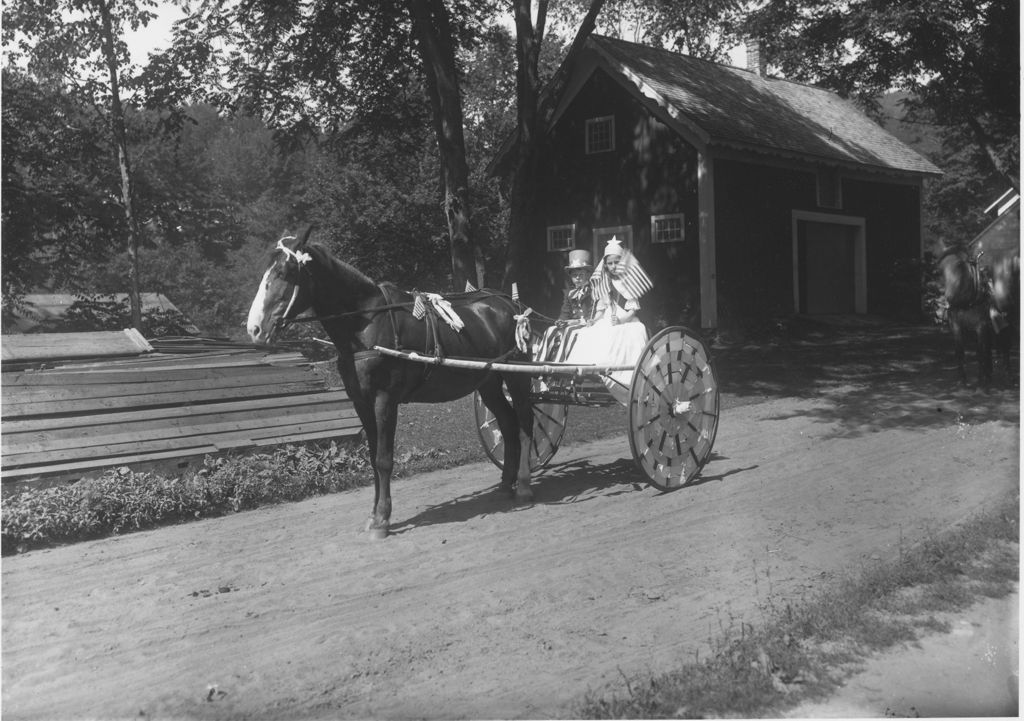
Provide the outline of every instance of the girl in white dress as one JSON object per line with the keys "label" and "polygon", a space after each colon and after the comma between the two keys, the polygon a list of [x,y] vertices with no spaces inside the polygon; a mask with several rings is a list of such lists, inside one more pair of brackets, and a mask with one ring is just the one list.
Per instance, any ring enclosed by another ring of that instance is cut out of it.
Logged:
{"label": "girl in white dress", "polygon": [[[636,314],[640,307],[639,299],[654,286],[630,250],[624,248],[619,240],[613,237],[606,246],[603,258],[590,279],[596,301],[593,322],[578,332],[567,359],[569,363],[592,364],[611,366],[635,365],[648,339],[647,330]],[[614,398],[625,404],[628,400],[632,371],[615,371],[602,379]]]}

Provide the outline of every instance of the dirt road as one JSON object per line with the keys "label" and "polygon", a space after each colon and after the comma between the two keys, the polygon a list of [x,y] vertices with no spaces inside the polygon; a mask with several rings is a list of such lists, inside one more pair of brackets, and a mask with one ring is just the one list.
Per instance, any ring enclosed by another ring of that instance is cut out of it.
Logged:
{"label": "dirt road", "polygon": [[497,481],[495,468],[481,464],[415,477],[395,484],[394,535],[374,543],[360,532],[373,498],[369,489],[143,533],[7,558],[3,563],[3,709],[5,719],[142,718],[550,718],[571,715],[573,701],[637,672],[664,670],[698,652],[723,628],[761,619],[760,605],[810,593],[840,573],[898,555],[899,549],[976,512],[1018,482],[1019,409],[1017,396],[960,391],[942,394],[915,385],[913,368],[889,385],[831,385],[804,398],[766,396],[724,410],[714,455],[698,484],[667,495],[648,488],[632,465],[627,438],[563,448],[550,471],[536,482],[537,503],[516,508],[488,489]]}

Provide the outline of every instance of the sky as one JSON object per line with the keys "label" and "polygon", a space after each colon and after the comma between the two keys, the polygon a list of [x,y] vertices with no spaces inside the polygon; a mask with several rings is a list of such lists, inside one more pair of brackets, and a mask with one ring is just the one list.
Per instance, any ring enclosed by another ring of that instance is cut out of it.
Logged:
{"label": "sky", "polygon": [[[184,16],[180,9],[168,3],[161,3],[156,10],[158,17],[150,22],[148,26],[136,32],[129,32],[126,39],[132,58],[132,62],[140,66],[146,64],[148,53],[160,49],[164,49],[170,44],[172,26],[173,22]],[[738,67],[745,67],[746,63],[745,49],[742,45],[730,52],[731,64]]]}
{"label": "sky", "polygon": [[133,32],[129,31],[126,35],[125,39],[131,54],[131,59],[133,63],[140,66],[146,63],[150,52],[166,48],[170,44],[173,22],[183,17],[182,10],[170,4],[162,4],[156,10],[158,16],[145,27]]}

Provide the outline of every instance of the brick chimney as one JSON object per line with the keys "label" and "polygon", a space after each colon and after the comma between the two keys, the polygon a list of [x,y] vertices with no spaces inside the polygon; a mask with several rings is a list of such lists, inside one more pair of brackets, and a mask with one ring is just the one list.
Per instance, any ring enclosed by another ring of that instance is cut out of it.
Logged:
{"label": "brick chimney", "polygon": [[762,54],[759,41],[755,39],[748,39],[745,41],[747,61],[747,70],[753,72],[762,77],[766,77],[766,62]]}

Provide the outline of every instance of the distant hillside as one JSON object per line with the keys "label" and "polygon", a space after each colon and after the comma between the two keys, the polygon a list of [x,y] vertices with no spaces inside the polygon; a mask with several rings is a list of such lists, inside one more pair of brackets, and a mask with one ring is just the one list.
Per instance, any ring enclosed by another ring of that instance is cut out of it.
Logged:
{"label": "distant hillside", "polygon": [[935,162],[940,148],[940,142],[936,126],[920,122],[904,122],[906,112],[902,102],[910,96],[908,92],[901,91],[888,94],[879,100],[881,106],[886,130],[919,153]]}

